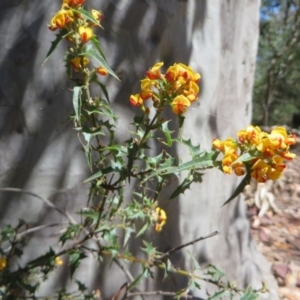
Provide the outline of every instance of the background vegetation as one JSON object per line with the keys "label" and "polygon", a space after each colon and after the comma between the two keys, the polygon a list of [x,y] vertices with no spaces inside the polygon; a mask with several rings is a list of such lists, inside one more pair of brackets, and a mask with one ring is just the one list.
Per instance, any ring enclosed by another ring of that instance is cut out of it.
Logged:
{"label": "background vegetation", "polygon": [[253,117],[254,124],[264,125],[287,124],[296,127],[300,127],[300,104],[299,97],[300,87],[299,83],[300,75],[300,1],[284,0],[263,0],[261,8],[260,36],[253,99],[254,104]]}

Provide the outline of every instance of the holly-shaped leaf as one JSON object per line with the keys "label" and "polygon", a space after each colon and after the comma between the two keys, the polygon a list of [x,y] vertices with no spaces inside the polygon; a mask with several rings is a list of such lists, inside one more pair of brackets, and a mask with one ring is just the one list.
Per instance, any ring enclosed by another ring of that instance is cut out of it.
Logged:
{"label": "holly-shaped leaf", "polygon": [[160,141],[161,142],[166,145],[170,147],[172,146],[173,142],[171,135],[173,131],[170,131],[168,127],[168,123],[171,121],[165,121],[161,126],[161,130],[162,130],[165,136],[165,141],[161,139],[159,139]]}
{"label": "holly-shaped leaf", "polygon": [[83,54],[83,55],[91,57],[95,59],[99,65],[100,65],[105,68],[108,72],[110,74],[118,80],[119,80],[118,76],[115,74],[108,64],[106,60],[98,51],[94,49],[92,45],[87,45],[84,53]]}
{"label": "holly-shaped leaf", "polygon": [[171,195],[169,198],[169,200],[176,198],[176,197],[182,193],[184,193],[186,189],[189,189],[191,184],[194,181],[192,180],[187,178],[186,177],[183,181],[176,189]]}
{"label": "holly-shaped leaf", "polygon": [[199,155],[203,152],[200,149],[200,145],[195,145],[195,147],[192,143],[191,139],[187,140],[181,139],[183,140],[177,139],[178,142],[180,142],[188,147],[189,152],[192,158],[197,158],[195,157],[201,156]]}
{"label": "holly-shaped leaf", "polygon": [[253,291],[252,287],[248,287],[245,292],[241,297],[240,300],[254,300],[258,299],[259,295]]}
{"label": "holly-shaped leaf", "polygon": [[42,66],[46,63],[49,58],[61,41],[63,39],[73,32],[69,32],[65,29],[63,29],[56,35],[56,39],[52,42],[51,41],[51,46],[46,56],[46,58],[42,65]]}
{"label": "holly-shaped leaf", "polygon": [[251,175],[252,174],[248,173],[247,174],[242,180],[233,193],[225,202],[221,207],[225,206],[227,204],[233,200],[235,198],[241,193],[242,193],[245,187],[250,183]]}

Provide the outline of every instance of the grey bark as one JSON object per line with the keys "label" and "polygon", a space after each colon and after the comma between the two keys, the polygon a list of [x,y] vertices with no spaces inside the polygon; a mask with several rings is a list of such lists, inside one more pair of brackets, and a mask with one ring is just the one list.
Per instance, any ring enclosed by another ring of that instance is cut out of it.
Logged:
{"label": "grey bark", "polygon": [[[88,2],[88,7],[96,7],[104,12],[104,31],[99,32],[101,43],[112,67],[123,81],[117,82],[111,78],[107,79],[108,89],[120,118],[117,137],[122,141],[128,134],[128,124],[134,114],[128,100],[130,94],[138,92],[139,82],[148,68],[158,61],[164,61],[166,66],[178,62],[189,64],[202,75],[200,100],[187,113],[183,136],[201,144],[202,148],[209,150],[212,139],[232,136],[251,121],[253,79],[258,36],[259,0],[211,1],[199,0],[180,1],[172,0],[119,0]],[[29,190],[49,199],[62,209],[72,211],[86,202],[87,188],[81,181],[88,176],[85,160],[75,133],[65,121],[72,112],[71,94],[67,87],[72,87],[66,79],[62,58],[64,49],[63,44],[45,66],[41,66],[53,37],[46,25],[59,6],[51,0],[0,1],[0,11],[2,46],[0,50],[0,111],[1,117],[0,170],[2,187],[15,187]],[[160,250],[165,251],[175,246],[216,230],[221,231],[219,236],[196,244],[173,255],[172,261],[183,267],[191,268],[191,263],[186,250],[192,252],[203,266],[210,262],[225,270],[229,279],[237,282],[238,286],[260,288],[262,280],[270,289],[270,293],[263,295],[261,299],[278,299],[276,283],[270,272],[268,264],[258,251],[251,239],[249,222],[245,204],[241,197],[225,207],[220,208],[238,183],[237,178],[226,176],[218,171],[208,171],[201,185],[193,185],[190,191],[173,202],[167,202],[168,190],[160,195],[160,203],[168,212],[168,223],[162,234],[153,238]],[[34,225],[66,220],[60,215],[50,210],[40,201],[28,195],[13,193],[2,193],[0,200],[0,216],[2,224],[15,223],[20,217]],[[125,278],[115,266],[116,277],[106,277],[107,266],[96,267],[87,259],[77,275],[93,288],[100,288],[105,298],[113,294],[124,282]],[[53,229],[31,237],[24,261],[32,259],[50,247],[44,240],[55,241],[58,235],[51,236]],[[56,287],[67,285],[66,270],[62,269],[41,288],[42,294],[51,293]],[[173,290],[184,286],[184,279],[175,277],[166,282],[149,283],[143,288]],[[188,160],[188,154],[181,148],[172,150],[184,160]],[[201,297],[205,297],[205,285],[201,292],[194,292]],[[156,145],[153,153],[158,152],[160,146]]]}

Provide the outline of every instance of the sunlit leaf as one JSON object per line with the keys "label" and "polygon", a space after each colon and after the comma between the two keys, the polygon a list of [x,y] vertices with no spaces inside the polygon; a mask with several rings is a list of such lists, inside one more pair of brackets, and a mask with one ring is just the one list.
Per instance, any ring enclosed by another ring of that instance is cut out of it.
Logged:
{"label": "sunlit leaf", "polygon": [[99,63],[99,65],[103,66],[108,72],[109,73],[118,80],[119,80],[118,76],[115,74],[108,64],[103,56],[96,50],[91,46],[93,45],[87,45],[87,46],[83,55],[92,57],[93,58]]}
{"label": "sunlit leaf", "polygon": [[254,300],[258,299],[259,295],[253,291],[252,287],[248,287],[244,294],[241,296],[240,300]]}
{"label": "sunlit leaf", "polygon": [[160,143],[161,142],[166,145],[170,147],[172,146],[173,141],[171,135],[173,131],[170,131],[168,127],[168,123],[171,121],[165,121],[161,126],[161,128],[165,136],[166,140],[167,141],[164,141],[160,139]]}
{"label": "sunlit leaf", "polygon": [[75,113],[75,118],[79,125],[80,127],[81,121],[81,87],[80,87],[77,86],[73,88],[73,105]]}
{"label": "sunlit leaf", "polygon": [[225,272],[219,269],[213,265],[209,264],[206,269],[207,269],[207,274],[210,275],[210,276],[212,280],[217,282],[218,281],[225,275]]}
{"label": "sunlit leaf", "polygon": [[51,46],[46,56],[46,58],[42,65],[44,65],[61,41],[63,39],[72,33],[71,30],[69,33],[66,29],[62,29],[56,36],[56,38],[52,43],[51,41]]}
{"label": "sunlit leaf", "polygon": [[170,200],[174,198],[175,198],[182,193],[183,193],[187,190],[185,189],[189,189],[191,184],[194,181],[188,178],[185,178],[183,181],[176,189],[171,195],[169,198],[169,200]]}
{"label": "sunlit leaf", "polygon": [[232,294],[230,291],[226,290],[222,290],[217,292],[216,293],[206,299],[209,300],[228,299],[227,297],[229,297],[229,299],[231,299],[233,295]]}
{"label": "sunlit leaf", "polygon": [[242,180],[233,193],[226,201],[222,206],[226,205],[239,195],[239,194],[243,192],[244,188],[250,183],[251,175],[249,172]]}
{"label": "sunlit leaf", "polygon": [[80,264],[81,260],[85,258],[86,256],[82,251],[78,250],[70,250],[72,251],[68,252],[69,260],[70,269],[71,277],[72,277],[75,271],[78,267]]}
{"label": "sunlit leaf", "polygon": [[73,7],[72,10],[73,11],[84,16],[85,18],[94,24],[98,24],[96,25],[100,27],[103,28],[97,19],[94,18],[92,14],[88,11],[87,11],[82,8],[74,9]]}

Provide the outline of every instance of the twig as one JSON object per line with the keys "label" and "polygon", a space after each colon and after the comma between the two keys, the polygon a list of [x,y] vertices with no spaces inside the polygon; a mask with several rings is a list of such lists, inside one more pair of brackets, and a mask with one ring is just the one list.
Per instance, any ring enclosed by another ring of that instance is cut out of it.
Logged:
{"label": "twig", "polygon": [[170,255],[172,253],[188,246],[195,244],[195,243],[200,241],[203,240],[210,238],[220,233],[218,232],[220,231],[214,231],[214,232],[209,234],[209,235],[202,237],[200,237],[190,242],[177,246],[166,252],[159,257],[158,256],[157,260],[161,260],[166,257]]}
{"label": "twig", "polygon": [[[22,232],[17,234],[16,236],[16,240],[13,242],[17,242],[18,241],[26,235],[27,235],[34,232],[41,230],[45,228],[57,226],[64,225],[67,223],[52,223],[54,224],[49,224],[37,226],[32,228],[30,228]],[[8,248],[4,250],[5,253],[9,251],[12,247],[13,246],[9,246]]]}
{"label": "twig", "polygon": [[24,193],[32,196],[37,198],[41,200],[48,206],[53,209],[57,211],[68,219],[71,223],[75,224],[77,223],[72,216],[62,210],[56,206],[49,200],[45,198],[44,198],[37,194],[23,189],[17,188],[13,188],[8,187],[4,188],[0,188],[0,191],[9,192],[13,192]]}
{"label": "twig", "polygon": [[173,296],[173,297],[177,296],[177,298],[188,299],[192,299],[196,300],[196,299],[200,300],[201,298],[190,295],[185,295],[187,294],[181,295],[176,295],[176,293],[174,292],[155,291],[154,291],[150,292],[131,292],[127,293],[127,298],[129,298],[137,296],[151,296],[158,295],[169,296]]}
{"label": "twig", "polygon": [[[128,269],[120,262],[118,258],[115,257],[113,260],[121,269],[125,274],[126,276],[130,281],[130,283],[134,281],[135,280],[134,278]],[[137,291],[141,293],[141,295],[140,295],[143,300],[145,300],[144,296],[142,294],[139,289],[136,289]]]}

